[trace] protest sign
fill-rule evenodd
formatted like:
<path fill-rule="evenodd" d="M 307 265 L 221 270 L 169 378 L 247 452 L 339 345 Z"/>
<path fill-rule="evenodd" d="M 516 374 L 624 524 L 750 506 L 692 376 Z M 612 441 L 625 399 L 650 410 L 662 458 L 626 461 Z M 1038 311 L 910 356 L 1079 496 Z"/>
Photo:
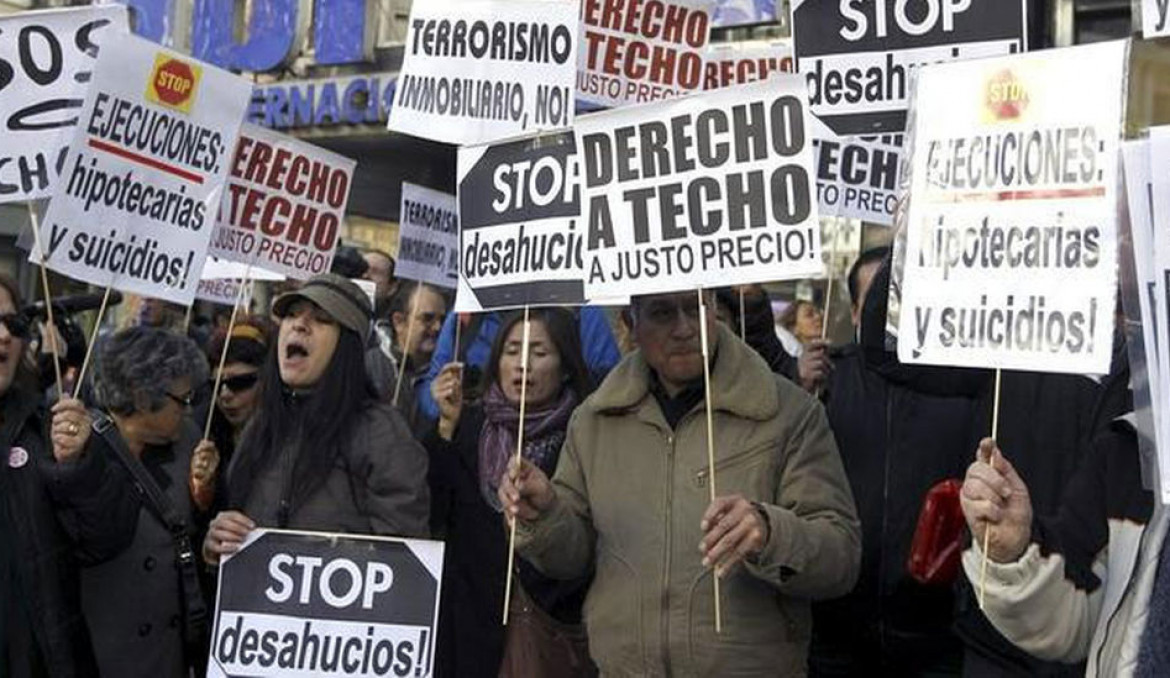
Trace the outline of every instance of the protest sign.
<path fill-rule="evenodd" d="M 1162 37 L 1170 35 L 1170 21 L 1167 20 L 1170 13 L 1170 2 L 1166 0 L 1141 0 L 1141 14 L 1142 36 L 1147 39 Z"/>
<path fill-rule="evenodd" d="M 395 269 L 395 277 L 419 281 L 445 288 L 455 288 L 458 278 L 459 246 L 459 222 L 455 196 L 409 183 L 403 182 L 401 189 L 401 199 L 398 258 Z"/>
<path fill-rule="evenodd" d="M 722 43 L 709 46 L 704 67 L 704 90 L 712 90 L 737 84 L 745 84 L 767 79 L 781 73 L 790 73 L 795 71 L 790 41 L 783 40 L 761 41 Z"/>
<path fill-rule="evenodd" d="M 597 105 L 611 107 L 656 101 L 700 91 L 704 86 L 704 59 L 710 35 L 712 0 L 583 0 L 581 8 L 580 39 L 581 47 L 578 54 L 577 95 L 580 100 Z"/>
<path fill-rule="evenodd" d="M 839 136 L 903 131 L 913 71 L 923 64 L 1025 52 L 1026 48 L 1026 3 L 1022 0 L 927 0 L 919 3 L 855 0 L 828 2 L 813 0 L 792 0 L 794 50 L 798 71 L 808 77 L 810 110 Z"/>
<path fill-rule="evenodd" d="M 879 138 L 841 137 L 826 135 L 814 140 L 817 174 L 817 198 L 821 216 L 836 216 L 858 219 L 891 227 L 896 204 L 902 158 L 902 148 Z"/>
<path fill-rule="evenodd" d="M 221 566 L 208 673 L 209 678 L 408 676 L 422 678 L 431 675 L 435 647 L 444 546 L 441 542 L 353 535 L 310 533 L 259 529 L 251 531 L 240 551 L 225 559 Z"/>
<path fill-rule="evenodd" d="M 930 66 L 920 70 L 916 95 L 914 149 L 897 354 L 902 362 L 1089 374 L 1107 373 L 1111 357 L 1117 257 L 1116 192 L 1128 44 L 1113 42 L 1024 55 Z"/>
<path fill-rule="evenodd" d="M 574 115 L 573 81 L 576 56 L 577 3 L 566 0 L 429 0 L 412 5 L 403 63 L 388 121 L 389 130 L 448 143 L 466 145 L 486 142 L 538 130 L 570 127 Z"/>
<path fill-rule="evenodd" d="M 355 166 L 355 161 L 268 129 L 247 123 L 241 126 L 239 138 L 230 161 L 228 182 L 208 251 L 219 257 L 276 271 L 296 279 L 305 279 L 330 270 L 340 233 Z"/>
<path fill-rule="evenodd" d="M 245 291 L 241 291 L 240 286 L 246 282 L 244 278 L 200 278 L 196 292 L 196 299 L 222 305 L 231 306 L 238 303 L 245 309 L 249 308 L 254 280 L 247 279 Z"/>
<path fill-rule="evenodd" d="M 458 203 L 461 224 L 460 261 L 455 312 L 470 312 L 546 304 L 584 304 L 582 279 L 585 230 L 581 222 L 574 139 L 570 131 L 458 150 Z"/>
<path fill-rule="evenodd" d="M 197 299 L 230 306 L 236 303 L 237 299 L 243 299 L 241 304 L 246 310 L 250 305 L 252 283 L 258 280 L 273 281 L 283 281 L 287 276 L 258 267 L 220 259 L 210 256 L 204 264 L 196 294 Z M 239 286 L 246 279 L 248 283 L 248 290 L 241 296 Z"/>
<path fill-rule="evenodd" d="M 586 295 L 590 299 L 659 292 L 815 276 L 822 271 L 820 237 L 813 191 L 812 153 L 804 81 L 797 75 L 784 75 L 768 81 L 714 91 L 652 105 L 621 109 L 582 117 L 575 126 L 582 169 L 582 206 L 586 221 L 585 241 Z"/>
<path fill-rule="evenodd" d="M 125 6 L 112 4 L 103 6 L 24 12 L 0 18 L 0 123 L 3 127 L 3 147 L 0 151 L 0 202 L 19 201 L 48 197 L 55 181 L 61 172 L 100 45 L 129 33 L 128 16 Z"/>
<path fill-rule="evenodd" d="M 251 92 L 251 83 L 220 69 L 190 59 L 129 34 L 103 47 L 63 171 L 40 230 L 47 265 L 65 275 L 103 287 L 108 286 L 188 306 L 194 297 L 239 126 Z M 35 250 L 29 260 L 40 261 Z"/>

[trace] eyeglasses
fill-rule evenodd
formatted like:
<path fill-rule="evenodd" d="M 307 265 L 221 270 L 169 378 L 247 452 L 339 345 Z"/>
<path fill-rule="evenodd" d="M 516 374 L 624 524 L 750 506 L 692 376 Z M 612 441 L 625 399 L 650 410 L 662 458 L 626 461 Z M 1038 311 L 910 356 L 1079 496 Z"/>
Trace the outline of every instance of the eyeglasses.
<path fill-rule="evenodd" d="M 221 388 L 225 388 L 234 393 L 240 393 L 248 390 L 254 387 L 258 381 L 259 376 L 257 372 L 239 374 L 234 376 L 222 378 L 220 382 Z"/>
<path fill-rule="evenodd" d="M 190 408 L 193 406 L 195 394 L 193 390 L 183 395 L 178 395 L 170 393 L 169 391 L 165 393 L 167 397 L 174 401 L 176 403 L 185 408 Z"/>
<path fill-rule="evenodd" d="M 18 313 L 7 313 L 5 314 L 0 314 L 0 324 L 6 327 L 11 336 L 21 339 L 29 337 L 30 323 L 27 317 Z"/>

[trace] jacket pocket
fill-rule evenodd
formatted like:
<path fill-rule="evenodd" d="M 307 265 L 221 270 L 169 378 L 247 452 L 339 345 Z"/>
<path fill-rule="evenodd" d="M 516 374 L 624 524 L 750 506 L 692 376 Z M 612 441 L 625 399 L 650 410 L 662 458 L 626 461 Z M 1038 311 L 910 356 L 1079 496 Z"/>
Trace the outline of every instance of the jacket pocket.
<path fill-rule="evenodd" d="M 587 630 L 590 653 L 603 675 L 640 675 L 646 673 L 642 585 L 637 572 L 621 557 L 599 544 L 596 573 L 583 607 L 583 612 Z"/>
<path fill-rule="evenodd" d="M 800 677 L 807 672 L 807 650 L 811 633 L 808 604 L 783 598 L 775 589 L 749 575 L 740 565 L 720 582 L 721 633 L 715 631 L 714 589 L 711 570 L 703 571 L 692 580 L 688 596 L 688 627 L 687 650 L 692 676 L 769 676 Z"/>
<path fill-rule="evenodd" d="M 715 468 L 717 483 L 725 476 L 738 476 L 741 471 L 760 465 L 767 466 L 771 460 L 771 454 L 778 444 L 775 440 L 769 440 L 737 453 L 727 458 L 716 461 Z M 708 486 L 710 475 L 710 468 L 705 465 L 694 470 L 693 477 L 693 483 L 696 488 L 705 490 Z M 741 482 L 734 485 L 740 491 L 749 490 Z M 753 494 L 759 490 L 753 487 L 749 489 Z"/>

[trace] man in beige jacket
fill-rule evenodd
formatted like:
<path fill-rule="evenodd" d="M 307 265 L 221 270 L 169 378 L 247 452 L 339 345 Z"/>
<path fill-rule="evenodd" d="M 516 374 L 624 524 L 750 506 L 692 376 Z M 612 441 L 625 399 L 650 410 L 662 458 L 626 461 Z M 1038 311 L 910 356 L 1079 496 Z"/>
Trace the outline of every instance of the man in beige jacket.
<path fill-rule="evenodd" d="M 585 607 L 591 654 L 605 676 L 804 676 L 810 632 L 809 601 L 842 595 L 852 588 L 860 563 L 860 533 L 853 501 L 823 409 L 800 388 L 771 373 L 762 359 L 708 313 L 701 318 L 696 293 L 638 297 L 633 303 L 634 331 L 640 349 L 626 358 L 574 415 L 553 481 L 528 462 L 512 467 L 499 492 L 508 514 L 519 519 L 516 544 L 520 554 L 550 577 L 572 578 L 596 571 Z M 718 498 L 710 502 L 700 321 L 708 324 L 711 347 L 711 390 Z M 721 576 L 722 634 L 716 634 L 712 574 Z"/>

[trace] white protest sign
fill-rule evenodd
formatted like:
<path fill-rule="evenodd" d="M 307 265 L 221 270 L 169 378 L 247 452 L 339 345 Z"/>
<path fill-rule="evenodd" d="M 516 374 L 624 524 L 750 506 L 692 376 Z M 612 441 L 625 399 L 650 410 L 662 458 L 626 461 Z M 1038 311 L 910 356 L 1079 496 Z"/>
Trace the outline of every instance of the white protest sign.
<path fill-rule="evenodd" d="M 1167 20 L 1170 13 L 1170 2 L 1166 0 L 1141 0 L 1141 14 L 1142 36 L 1147 39 L 1162 37 L 1170 35 L 1170 21 Z"/>
<path fill-rule="evenodd" d="M 487 142 L 538 130 L 565 128 L 572 124 L 575 105 L 573 95 L 574 66 L 576 62 L 577 3 L 567 0 L 429 0 L 412 4 L 404 59 L 388 121 L 388 130 L 448 143 L 466 145 Z"/>
<path fill-rule="evenodd" d="M 455 312 L 468 312 L 520 307 L 526 305 L 584 304 L 582 251 L 585 236 L 576 177 L 576 162 L 573 133 L 567 132 L 458 149 L 458 199 L 461 231 L 459 282 L 456 291 Z"/>
<path fill-rule="evenodd" d="M 242 263 L 217 258 L 211 255 L 204 263 L 201 278 L 206 280 L 232 278 L 249 278 L 253 280 L 274 281 L 281 281 L 286 279 L 285 275 L 256 266 L 252 266 Z"/>
<path fill-rule="evenodd" d="M 48 266 L 78 280 L 187 305 L 193 301 L 240 125 L 251 93 L 251 83 L 225 71 L 178 54 L 130 34 L 105 46 L 99 59 L 65 165 L 40 229 Z M 40 259 L 34 250 L 29 260 Z"/>
<path fill-rule="evenodd" d="M 918 3 L 859 0 L 792 0 L 793 40 L 798 72 L 808 77 L 810 110 L 838 135 L 854 135 L 903 131 L 913 70 L 925 64 L 1025 52 L 1026 48 L 1026 0 L 926 0 Z"/>
<path fill-rule="evenodd" d="M 705 60 L 704 90 L 712 90 L 737 84 L 745 84 L 767 79 L 778 74 L 795 72 L 795 67 L 792 55 L 791 43 L 785 39 L 774 41 L 753 41 L 721 43 L 710 45 Z"/>
<path fill-rule="evenodd" d="M 1117 264 L 1116 192 L 1128 45 L 1123 41 L 1014 56 L 925 67 L 919 74 L 916 102 L 913 163 L 897 352 L 901 362 L 1089 374 L 1107 373 L 1110 366 Z"/>
<path fill-rule="evenodd" d="M 0 202 L 19 201 L 48 197 L 62 168 L 100 45 L 116 40 L 129 32 L 127 9 L 121 5 L 112 5 L 26 12 L 0 17 L 0 123 L 3 129 L 3 143 L 0 149 Z"/>
<path fill-rule="evenodd" d="M 250 302 L 255 280 L 248 279 L 246 288 L 241 294 L 240 287 L 245 281 L 241 278 L 201 278 L 198 283 L 196 294 L 196 299 L 222 305 L 231 306 L 239 302 L 242 308 L 246 309 L 250 306 Z"/>
<path fill-rule="evenodd" d="M 580 118 L 575 128 L 581 161 L 582 211 L 586 218 L 586 296 L 591 299 L 680 290 L 817 276 L 822 272 L 820 235 L 813 186 L 812 151 L 804 81 L 797 75 L 784 75 L 768 81 L 728 88 L 652 105 L 613 110 Z"/>
<path fill-rule="evenodd" d="M 821 216 L 835 216 L 858 219 L 891 227 L 896 206 L 902 159 L 902 147 L 875 138 L 825 136 L 814 139 L 817 174 L 817 197 Z"/>
<path fill-rule="evenodd" d="M 209 251 L 219 257 L 280 272 L 294 279 L 306 279 L 329 270 L 337 247 L 356 163 L 352 160 L 302 141 L 259 126 L 246 123 L 240 129 L 240 136 L 230 161 L 228 181 Z"/>
<path fill-rule="evenodd" d="M 458 277 L 459 247 L 459 222 L 455 196 L 406 182 L 402 182 L 398 256 L 395 268 L 395 277 L 419 281 L 444 288 L 455 288 Z"/>
<path fill-rule="evenodd" d="M 702 90 L 704 86 L 704 60 L 710 36 L 711 14 L 715 8 L 712 0 L 584 0 L 581 4 L 580 47 L 578 55 L 577 96 L 583 101 L 609 107 L 651 102 L 680 96 Z"/>
<path fill-rule="evenodd" d="M 241 549 L 221 563 L 207 678 L 351 678 L 355 676 L 431 676 L 436 649 L 444 544 L 436 541 L 256 529 L 249 533 Z"/>

